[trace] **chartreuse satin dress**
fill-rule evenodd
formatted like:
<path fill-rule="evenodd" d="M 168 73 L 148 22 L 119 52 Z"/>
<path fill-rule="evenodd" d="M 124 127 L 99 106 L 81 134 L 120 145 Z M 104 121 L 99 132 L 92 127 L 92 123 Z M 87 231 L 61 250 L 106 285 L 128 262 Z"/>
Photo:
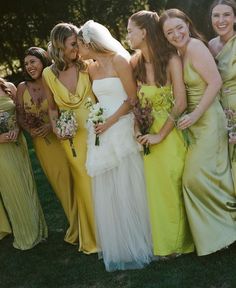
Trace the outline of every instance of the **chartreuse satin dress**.
<path fill-rule="evenodd" d="M 42 168 L 53 189 L 61 203 L 67 217 L 69 223 L 69 227 L 64 238 L 67 243 L 75 244 L 79 242 L 78 210 L 77 206 L 77 202 L 74 193 L 73 189 L 72 176 L 70 170 L 69 163 L 66 156 L 65 152 L 55 134 L 52 132 L 45 137 L 32 137 L 32 139 L 36 154 L 40 162 Z M 47 99 L 44 99 L 43 102 L 36 105 L 33 101 L 32 97 L 30 96 L 28 88 L 26 88 L 23 94 L 23 105 L 26 112 L 34 114 L 39 117 L 42 118 L 45 123 L 49 123 L 48 112 L 48 104 Z"/>
<path fill-rule="evenodd" d="M 227 108 L 232 109 L 236 112 L 236 35 L 234 35 L 224 46 L 222 50 L 218 54 L 216 57 L 218 69 L 221 75 L 223 82 L 220 99 L 222 104 L 223 108 Z M 236 189 L 236 156 L 233 155 L 234 145 L 230 143 L 229 147 L 230 151 L 230 156 L 232 169 L 232 173 L 234 181 L 235 187 Z"/>
<path fill-rule="evenodd" d="M 43 76 L 46 82 L 53 94 L 55 102 L 60 110 L 74 110 L 78 124 L 78 129 L 76 134 L 73 139 L 74 147 L 76 153 L 76 157 L 73 156 L 69 140 L 65 140 L 61 141 L 63 147 L 66 153 L 72 173 L 74 193 L 76 197 L 78 208 L 79 234 L 80 235 L 79 240 L 80 244 L 79 251 L 83 251 L 85 253 L 92 253 L 97 252 L 96 241 L 95 223 L 93 207 L 93 203 L 91 187 L 91 180 L 86 171 L 85 165 L 87 149 L 87 135 L 86 122 L 89 112 L 85 104 L 88 98 L 94 99 L 94 96 L 92 92 L 88 73 L 84 72 L 79 72 L 79 77 L 77 85 L 76 92 L 73 94 L 67 89 L 53 72 L 49 66 L 43 70 Z"/>
<path fill-rule="evenodd" d="M 13 243 L 14 247 L 23 250 L 30 249 L 47 237 L 47 228 L 44 217 L 37 194 L 37 191 L 29 158 L 26 142 L 21 132 L 19 135 L 17 144 L 13 142 L 0 144 L 0 172 L 1 170 L 0 179 L 0 238 L 5 235 L 3 233 L 10 232 L 6 217 L 7 216 L 11 225 L 14 241 Z M 0 110 L 7 112 L 11 115 L 15 113 L 15 105 L 8 95 L 4 96 L 0 96 Z M 1 228 L 5 226 L 5 230 Z M 3 209 L 4 205 L 5 212 Z"/>
<path fill-rule="evenodd" d="M 185 204 L 189 222 L 198 255 L 206 255 L 216 251 L 230 244 L 236 240 L 236 209 L 235 204 L 236 202 L 232 177 L 230 171 L 230 166 L 228 154 L 228 144 L 225 115 L 217 97 L 208 109 L 196 123 L 189 127 L 191 139 L 191 143 L 188 149 L 183 177 L 183 184 Z M 200 101 L 207 85 L 187 59 L 184 68 L 184 79 L 186 86 L 188 106 L 189 112 L 193 111 Z"/>
<path fill-rule="evenodd" d="M 188 253 L 193 251 L 194 247 L 186 215 L 184 204 L 182 189 L 182 176 L 186 152 L 186 148 L 181 131 L 174 128 L 164 140 L 158 144 L 150 146 L 150 154 L 144 156 L 145 174 L 149 207 L 151 227 L 153 243 L 154 255 L 158 255 L 163 256 L 175 253 Z M 152 105 L 152 113 L 154 120 L 150 130 L 151 135 L 158 133 L 168 118 L 173 106 L 173 96 L 171 86 L 158 87 L 154 85 L 140 85 L 138 91 L 138 97 L 144 102 L 146 98 Z"/>

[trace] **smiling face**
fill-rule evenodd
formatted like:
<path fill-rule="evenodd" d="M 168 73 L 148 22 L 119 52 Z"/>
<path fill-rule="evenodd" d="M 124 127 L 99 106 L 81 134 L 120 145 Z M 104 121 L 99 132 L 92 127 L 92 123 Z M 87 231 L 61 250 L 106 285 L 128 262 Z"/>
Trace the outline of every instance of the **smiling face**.
<path fill-rule="evenodd" d="M 27 73 L 28 73 L 31 78 L 35 80 L 40 78 L 42 74 L 43 69 L 43 65 L 40 59 L 35 56 L 29 55 L 25 57 L 24 62 L 25 69 Z"/>
<path fill-rule="evenodd" d="M 170 44 L 171 44 L 178 49 L 184 48 L 187 44 L 190 39 L 189 30 L 187 23 L 180 18 L 174 17 L 176 18 L 167 18 L 165 22 L 163 24 L 163 31 L 166 38 Z"/>
<path fill-rule="evenodd" d="M 236 18 L 233 10 L 230 6 L 223 4 L 219 4 L 214 7 L 212 11 L 211 17 L 212 23 L 213 28 L 217 34 L 221 37 L 225 38 L 227 40 L 233 36 L 234 32 L 234 24 L 236 20 Z"/>
<path fill-rule="evenodd" d="M 140 49 L 143 43 L 144 43 L 145 35 L 145 29 L 142 29 L 138 27 L 134 21 L 129 20 L 128 22 L 127 31 L 128 31 L 127 35 L 126 39 L 127 38 L 129 45 L 131 49 Z"/>
<path fill-rule="evenodd" d="M 66 39 L 64 45 L 64 57 L 67 62 L 69 62 L 73 61 L 77 58 L 78 50 L 77 37 L 75 33 L 67 38 Z"/>

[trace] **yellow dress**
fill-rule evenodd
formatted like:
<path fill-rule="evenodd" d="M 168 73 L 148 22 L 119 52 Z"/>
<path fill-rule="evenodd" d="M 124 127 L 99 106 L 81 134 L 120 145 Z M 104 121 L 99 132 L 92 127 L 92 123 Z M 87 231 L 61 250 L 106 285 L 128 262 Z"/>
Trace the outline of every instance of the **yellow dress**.
<path fill-rule="evenodd" d="M 236 210 L 234 205 L 236 201 L 235 196 L 229 161 L 227 140 L 226 121 L 224 112 L 217 98 L 198 121 L 193 125 L 189 127 L 191 139 L 191 143 L 187 153 L 183 178 L 183 184 L 185 204 L 190 226 L 198 255 L 206 255 L 214 252 L 230 244 L 236 240 Z M 207 85 L 193 67 L 189 61 L 187 61 L 184 68 L 184 80 L 186 85 L 188 105 L 189 112 L 193 111 L 200 101 Z"/>
<path fill-rule="evenodd" d="M 188 253 L 193 251 L 194 247 L 185 211 L 182 190 L 182 176 L 186 151 L 181 131 L 174 128 L 164 140 L 158 144 L 150 146 L 150 154 L 144 156 L 144 162 L 146 183 L 150 214 L 150 218 L 154 251 L 154 255 L 158 255 L 163 256 L 175 253 Z M 173 99 L 171 86 L 157 87 L 153 85 L 141 85 L 138 93 L 139 99 L 148 99 L 152 104 L 152 114 L 154 117 L 154 121 L 149 133 L 157 134 L 167 119 L 172 107 Z"/>
<path fill-rule="evenodd" d="M 221 92 L 221 102 L 223 107 L 232 109 L 236 111 L 236 35 L 234 35 L 224 46 L 223 48 L 216 57 L 217 65 L 223 81 Z M 236 162 L 233 158 L 233 149 L 234 144 L 229 145 L 232 170 L 233 177 L 236 189 Z"/>
<path fill-rule="evenodd" d="M 77 204 L 74 193 L 73 189 L 72 180 L 69 164 L 64 151 L 59 140 L 57 138 L 55 134 L 51 132 L 46 138 L 40 137 L 33 137 L 32 139 L 36 154 L 40 162 L 42 168 L 47 178 L 61 203 L 67 217 L 69 223 L 69 227 L 66 233 L 65 237 L 65 241 L 72 244 L 75 244 L 79 242 L 78 213 Z M 32 97 L 30 96 L 28 88 L 26 88 L 23 95 L 23 103 L 25 111 L 30 113 L 35 114 L 43 119 L 45 123 L 49 123 L 48 112 L 48 103 L 46 98 L 41 104 L 37 105 L 33 102 Z"/>
<path fill-rule="evenodd" d="M 2 215 L 2 204 L 3 204 L 13 231 L 14 239 L 13 247 L 23 250 L 30 249 L 47 237 L 47 228 L 38 197 L 28 153 L 26 142 L 22 134 L 20 134 L 18 138 L 18 144 L 14 143 L 0 143 L 0 157 L 1 155 L 0 168 L 1 172 L 0 177 L 0 197 L 1 201 L 0 208 L 0 215 Z M 7 96 L 0 96 L 0 110 L 7 112 L 11 115 L 11 114 L 15 113 L 15 106 L 12 100 Z"/>
<path fill-rule="evenodd" d="M 43 72 L 43 76 L 46 82 L 53 94 L 55 102 L 60 110 L 72 110 L 75 112 L 78 124 L 78 130 L 73 139 L 74 146 L 76 153 L 76 157 L 73 157 L 69 141 L 67 140 L 61 141 L 71 167 L 75 196 L 76 194 L 79 217 L 79 226 L 80 244 L 79 251 L 83 251 L 85 253 L 93 253 L 97 252 L 95 226 L 91 185 L 91 180 L 87 173 L 85 166 L 87 147 L 87 135 L 86 122 L 88 115 L 88 110 L 85 106 L 85 103 L 88 97 L 94 98 L 91 88 L 91 84 L 89 78 L 88 73 L 84 72 L 80 72 L 75 94 L 70 93 L 66 87 L 59 80 L 52 71 L 50 67 L 46 67 Z"/>

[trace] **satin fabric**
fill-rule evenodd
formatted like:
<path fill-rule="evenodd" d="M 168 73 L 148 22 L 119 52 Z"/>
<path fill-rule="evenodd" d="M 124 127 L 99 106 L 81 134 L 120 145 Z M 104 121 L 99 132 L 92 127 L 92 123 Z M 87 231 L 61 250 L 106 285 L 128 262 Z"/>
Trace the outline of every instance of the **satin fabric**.
<path fill-rule="evenodd" d="M 206 255 L 216 251 L 230 244 L 236 240 L 236 211 L 234 206 L 236 202 L 232 177 L 230 171 L 230 162 L 229 164 L 226 124 L 226 119 L 222 108 L 217 97 L 211 105 L 198 121 L 193 125 L 189 127 L 191 139 L 191 143 L 188 149 L 183 177 L 183 184 L 185 204 L 188 217 L 193 237 L 198 255 Z M 188 60 L 185 64 L 184 69 L 184 79 L 186 86 L 188 107 L 190 113 L 199 103 L 207 85 Z"/>
<path fill-rule="evenodd" d="M 182 176 L 184 165 L 186 150 L 181 131 L 174 128 L 164 140 L 158 144 L 150 146 L 150 154 L 144 156 L 145 175 L 150 215 L 154 254 L 162 256 L 169 255 L 175 253 L 188 253 L 193 251 L 194 247 L 185 211 L 182 190 Z M 140 85 L 138 91 L 138 96 L 143 102 L 147 98 L 152 105 L 152 113 L 154 121 L 150 129 L 150 133 L 157 134 L 164 124 L 168 117 L 173 105 L 173 98 L 171 86 L 158 87 L 153 85 Z"/>
<path fill-rule="evenodd" d="M 41 137 L 32 137 L 34 147 L 37 157 L 46 176 L 53 189 L 61 203 L 64 210 L 69 223 L 69 227 L 66 233 L 64 240 L 69 243 L 73 244 L 77 244 L 79 241 L 79 236 L 78 213 L 77 202 L 74 194 L 72 181 L 72 177 L 68 161 L 65 152 L 62 147 L 60 142 L 57 138 L 55 134 L 51 132 L 45 138 Z M 23 94 L 23 103 L 25 111 L 37 115 L 35 116 L 43 115 L 44 120 L 45 124 L 49 122 L 48 113 L 48 103 L 46 98 L 39 106 L 34 103 L 31 96 L 30 96 L 28 88 L 26 88 Z"/>
<path fill-rule="evenodd" d="M 218 69 L 222 77 L 223 83 L 220 95 L 220 99 L 223 107 L 226 108 L 232 109 L 236 112 L 236 35 L 234 35 L 224 46 L 222 50 L 220 51 L 216 57 Z M 229 144 L 230 157 L 231 161 L 232 173 L 234 181 L 235 189 L 236 187 L 236 162 L 233 158 L 234 144 Z"/>
<path fill-rule="evenodd" d="M 60 81 L 52 71 L 50 67 L 46 67 L 43 72 L 43 76 L 53 94 L 54 99 L 60 111 L 61 110 L 73 110 L 75 114 L 78 125 L 78 129 L 76 134 L 73 139 L 74 146 L 77 157 L 73 157 L 72 151 L 68 140 L 61 141 L 62 146 L 66 154 L 72 173 L 74 194 L 76 195 L 78 210 L 79 232 L 79 250 L 87 254 L 97 252 L 96 241 L 95 225 L 91 187 L 91 180 L 87 173 L 85 166 L 87 147 L 87 135 L 86 122 L 89 112 L 85 104 L 89 96 L 94 101 L 94 96 L 92 92 L 88 73 L 84 72 L 79 72 L 79 76 L 75 94 L 70 93 L 66 87 Z"/>
<path fill-rule="evenodd" d="M 9 226 L 6 220 L 6 215 L 8 217 L 14 237 L 13 247 L 23 250 L 30 249 L 47 237 L 47 228 L 38 197 L 36 187 L 30 162 L 26 142 L 22 134 L 20 134 L 17 143 L 0 143 L 0 158 L 1 156 L 0 167 L 1 172 L 0 179 L 0 216 L 5 218 L 0 220 L 0 232 L 2 229 L 2 221 L 8 231 L 2 231 L 5 232 L 9 232 Z M 5 111 L 11 114 L 15 113 L 15 106 L 12 100 L 7 96 L 0 96 L 0 110 Z M 6 212 L 3 215 L 3 205 Z"/>

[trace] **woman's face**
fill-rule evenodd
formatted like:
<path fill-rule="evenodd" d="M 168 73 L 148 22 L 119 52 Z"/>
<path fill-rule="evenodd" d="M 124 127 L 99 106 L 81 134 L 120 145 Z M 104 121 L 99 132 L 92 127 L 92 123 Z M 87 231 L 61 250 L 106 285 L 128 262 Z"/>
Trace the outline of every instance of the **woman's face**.
<path fill-rule="evenodd" d="M 223 4 L 219 4 L 214 7 L 212 11 L 211 18 L 213 28 L 218 35 L 222 37 L 231 37 L 234 33 L 234 24 L 236 20 L 236 18 L 233 10 L 230 6 Z"/>
<path fill-rule="evenodd" d="M 35 80 L 41 77 L 43 69 L 43 65 L 40 59 L 35 56 L 29 55 L 27 56 L 26 56 L 24 60 L 24 64 L 26 72 L 30 75 L 31 78 Z"/>
<path fill-rule="evenodd" d="M 64 57 L 66 61 L 70 62 L 76 60 L 76 59 L 78 55 L 78 51 L 77 36 L 74 34 L 66 38 L 64 45 Z"/>
<path fill-rule="evenodd" d="M 142 29 L 138 27 L 134 21 L 129 20 L 128 22 L 127 31 L 127 37 L 126 37 L 128 41 L 130 48 L 134 50 L 137 49 L 141 48 L 142 45 L 144 41 L 145 37 L 145 29 Z"/>
<path fill-rule="evenodd" d="M 186 22 L 184 21 L 180 18 L 174 17 L 176 18 L 167 18 L 163 25 L 163 31 L 166 38 L 170 44 L 171 44 L 178 49 L 184 48 L 187 44 L 190 39 L 190 35 L 189 28 Z"/>
<path fill-rule="evenodd" d="M 90 50 L 87 44 L 83 43 L 82 41 L 78 39 L 77 41 L 78 45 L 79 55 L 81 56 L 83 60 L 91 59 L 90 54 Z"/>

